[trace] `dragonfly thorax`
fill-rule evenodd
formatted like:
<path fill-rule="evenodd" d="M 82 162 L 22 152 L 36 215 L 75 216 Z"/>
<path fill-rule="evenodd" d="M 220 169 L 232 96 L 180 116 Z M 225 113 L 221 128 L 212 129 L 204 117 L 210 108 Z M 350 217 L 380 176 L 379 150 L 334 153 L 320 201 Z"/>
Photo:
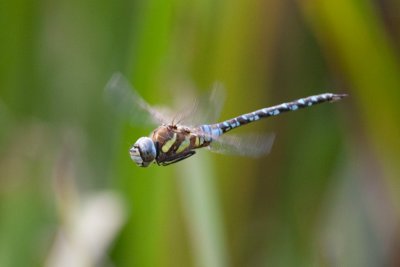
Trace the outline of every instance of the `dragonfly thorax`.
<path fill-rule="evenodd" d="M 138 166 L 142 167 L 146 167 L 155 160 L 156 156 L 156 148 L 154 143 L 152 139 L 148 137 L 140 137 L 136 142 L 129 151 L 130 153 L 131 158 Z"/>

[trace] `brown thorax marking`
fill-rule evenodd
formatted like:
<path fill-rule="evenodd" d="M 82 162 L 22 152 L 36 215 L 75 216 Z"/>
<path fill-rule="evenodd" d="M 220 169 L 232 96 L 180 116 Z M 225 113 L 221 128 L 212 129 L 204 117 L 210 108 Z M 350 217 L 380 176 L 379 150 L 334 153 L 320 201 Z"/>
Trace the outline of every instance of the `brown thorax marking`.
<path fill-rule="evenodd" d="M 170 160 L 171 159 L 179 158 L 179 154 L 183 156 L 192 150 L 198 148 L 204 147 L 209 145 L 209 142 L 205 142 L 199 133 L 196 133 L 195 128 L 191 130 L 187 127 L 179 125 L 174 125 L 170 124 L 168 125 L 162 125 L 154 130 L 151 137 L 156 147 L 158 153 L 156 159 L 157 163 L 162 163 Z"/>

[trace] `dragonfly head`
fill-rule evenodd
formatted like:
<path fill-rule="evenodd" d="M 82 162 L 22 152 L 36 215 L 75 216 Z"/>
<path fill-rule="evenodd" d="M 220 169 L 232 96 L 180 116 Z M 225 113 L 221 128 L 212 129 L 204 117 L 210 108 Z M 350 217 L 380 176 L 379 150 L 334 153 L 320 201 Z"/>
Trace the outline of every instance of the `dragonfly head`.
<path fill-rule="evenodd" d="M 148 137 L 140 137 L 136 142 L 129 151 L 130 153 L 131 158 L 137 165 L 141 167 L 145 167 L 149 166 L 149 164 L 153 162 L 156 156 L 156 149 L 154 143 L 152 139 Z"/>

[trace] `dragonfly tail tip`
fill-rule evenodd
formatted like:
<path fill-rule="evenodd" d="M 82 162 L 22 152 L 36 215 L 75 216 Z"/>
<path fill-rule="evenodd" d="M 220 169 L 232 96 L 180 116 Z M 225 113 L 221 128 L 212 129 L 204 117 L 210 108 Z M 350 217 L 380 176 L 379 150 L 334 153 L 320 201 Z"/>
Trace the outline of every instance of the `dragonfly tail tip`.
<path fill-rule="evenodd" d="M 335 102 L 340 100 L 348 96 L 348 94 L 333 94 L 333 96 L 331 102 Z"/>

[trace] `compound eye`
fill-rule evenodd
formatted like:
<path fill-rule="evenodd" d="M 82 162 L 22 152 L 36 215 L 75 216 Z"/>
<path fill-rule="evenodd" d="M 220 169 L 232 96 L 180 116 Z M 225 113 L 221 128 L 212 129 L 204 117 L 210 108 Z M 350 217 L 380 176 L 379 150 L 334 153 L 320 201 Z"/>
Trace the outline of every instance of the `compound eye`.
<path fill-rule="evenodd" d="M 145 167 L 149 166 L 150 163 L 153 162 L 156 156 L 156 149 L 154 143 L 152 139 L 148 137 L 140 137 L 130 150 L 130 154 L 131 158 L 137 165 L 141 167 Z"/>

